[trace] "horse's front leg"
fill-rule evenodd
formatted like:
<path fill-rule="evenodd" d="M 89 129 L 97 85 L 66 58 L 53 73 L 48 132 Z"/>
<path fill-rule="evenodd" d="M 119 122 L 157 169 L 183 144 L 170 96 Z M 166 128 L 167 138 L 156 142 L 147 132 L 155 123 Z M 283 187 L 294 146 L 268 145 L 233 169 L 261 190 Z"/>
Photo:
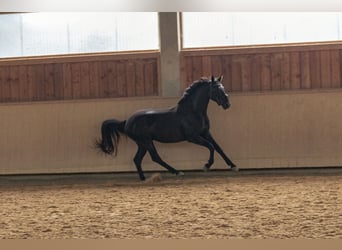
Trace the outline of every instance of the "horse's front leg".
<path fill-rule="evenodd" d="M 209 169 L 212 165 L 214 162 L 214 153 L 215 149 L 211 142 L 207 140 L 207 139 L 203 137 L 198 135 L 199 136 L 194 136 L 189 139 L 188 140 L 188 141 L 196 144 L 199 145 L 206 147 L 210 151 L 210 155 L 207 163 L 205 164 L 204 169 L 205 170 L 209 170 Z"/>
<path fill-rule="evenodd" d="M 214 139 L 211 135 L 210 132 L 207 132 L 204 136 L 213 146 L 215 150 L 219 153 L 226 163 L 226 164 L 230 166 L 233 171 L 237 171 L 239 170 L 238 168 L 229 158 L 223 151 L 221 148 Z M 209 166 L 206 170 L 208 171 L 210 167 Z"/>

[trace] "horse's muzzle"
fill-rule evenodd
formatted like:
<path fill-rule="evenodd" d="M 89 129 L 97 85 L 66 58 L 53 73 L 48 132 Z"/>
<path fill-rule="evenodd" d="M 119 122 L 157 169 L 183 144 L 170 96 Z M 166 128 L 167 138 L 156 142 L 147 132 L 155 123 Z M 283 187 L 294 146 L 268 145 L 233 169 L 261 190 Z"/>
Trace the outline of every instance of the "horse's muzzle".
<path fill-rule="evenodd" d="M 223 103 L 222 106 L 225 110 L 229 108 L 231 105 L 228 103 Z"/>

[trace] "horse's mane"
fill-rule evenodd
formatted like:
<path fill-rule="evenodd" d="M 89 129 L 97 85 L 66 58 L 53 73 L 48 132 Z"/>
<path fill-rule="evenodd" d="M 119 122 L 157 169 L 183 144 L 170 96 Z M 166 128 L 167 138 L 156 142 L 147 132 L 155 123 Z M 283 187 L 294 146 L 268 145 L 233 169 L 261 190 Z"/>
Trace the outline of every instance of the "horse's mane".
<path fill-rule="evenodd" d="M 182 98 L 179 100 L 178 104 L 184 103 L 193 93 L 197 91 L 197 89 L 204 85 L 209 83 L 211 81 L 207 78 L 203 77 L 199 80 L 197 80 L 192 83 L 185 91 Z"/>

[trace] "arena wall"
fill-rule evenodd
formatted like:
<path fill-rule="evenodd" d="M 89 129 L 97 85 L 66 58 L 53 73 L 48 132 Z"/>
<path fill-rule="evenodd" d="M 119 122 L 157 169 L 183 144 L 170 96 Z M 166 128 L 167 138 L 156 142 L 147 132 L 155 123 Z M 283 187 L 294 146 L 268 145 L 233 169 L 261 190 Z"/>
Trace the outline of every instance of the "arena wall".
<path fill-rule="evenodd" d="M 160 13 L 159 14 L 161 47 L 159 51 L 112 52 L 104 53 L 15 58 L 0 59 L 0 174 L 63 173 L 136 171 L 132 160 L 136 150 L 135 142 L 122 138 L 117 158 L 103 155 L 93 148 L 94 140 L 100 136 L 100 127 L 103 120 L 112 118 L 125 119 L 136 110 L 144 108 L 173 106 L 189 84 L 203 76 L 224 75 L 223 83 L 231 95 L 232 108 L 226 111 L 211 103 L 209 110 L 213 135 L 232 160 L 242 169 L 261 168 L 283 168 L 341 166 L 342 122 L 342 45 L 341 41 L 300 44 L 288 44 L 191 49 L 182 49 L 179 43 L 179 13 Z M 175 167 L 184 170 L 201 169 L 210 154 L 207 150 L 196 145 L 184 142 L 175 144 L 156 144 L 161 157 Z M 150 157 L 146 156 L 143 163 L 144 170 L 163 170 L 151 161 Z M 216 155 L 214 168 L 227 168 L 220 157 Z"/>
<path fill-rule="evenodd" d="M 232 107 L 225 111 L 212 102 L 209 107 L 212 133 L 224 150 L 241 169 L 260 168 L 342 166 L 341 150 L 342 146 L 342 106 L 341 102 L 342 90 L 311 91 L 290 92 L 248 93 L 231 94 Z M 106 156 L 93 149 L 93 142 L 100 134 L 100 127 L 103 120 L 111 118 L 125 119 L 135 110 L 152 107 L 167 107 L 175 105 L 179 98 L 144 97 L 146 98 L 128 98 L 46 102 L 14 103 L 0 104 L 0 139 L 0 174 L 63 173 L 86 172 L 136 171 L 132 160 L 137 147 L 130 139 L 122 138 L 117 158 Z M 155 143 L 162 158 L 180 170 L 192 170 L 201 169 L 209 154 L 207 150 L 196 145 L 184 142 L 173 144 Z M 146 156 L 143 162 L 143 170 L 164 170 Z M 217 154 L 213 168 L 222 169 L 227 167 Z"/>

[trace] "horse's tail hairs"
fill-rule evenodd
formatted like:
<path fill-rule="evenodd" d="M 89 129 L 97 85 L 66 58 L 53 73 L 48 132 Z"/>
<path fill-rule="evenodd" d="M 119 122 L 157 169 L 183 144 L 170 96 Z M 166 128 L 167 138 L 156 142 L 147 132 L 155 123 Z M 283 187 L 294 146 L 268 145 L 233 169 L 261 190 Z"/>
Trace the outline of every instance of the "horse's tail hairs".
<path fill-rule="evenodd" d="M 113 119 L 111 120 L 107 120 L 103 122 L 101 128 L 101 132 L 102 138 L 95 141 L 95 147 L 99 149 L 103 152 L 107 154 L 112 154 L 117 155 L 117 150 L 120 139 L 120 133 L 125 134 L 124 129 L 126 121 L 120 121 Z"/>

